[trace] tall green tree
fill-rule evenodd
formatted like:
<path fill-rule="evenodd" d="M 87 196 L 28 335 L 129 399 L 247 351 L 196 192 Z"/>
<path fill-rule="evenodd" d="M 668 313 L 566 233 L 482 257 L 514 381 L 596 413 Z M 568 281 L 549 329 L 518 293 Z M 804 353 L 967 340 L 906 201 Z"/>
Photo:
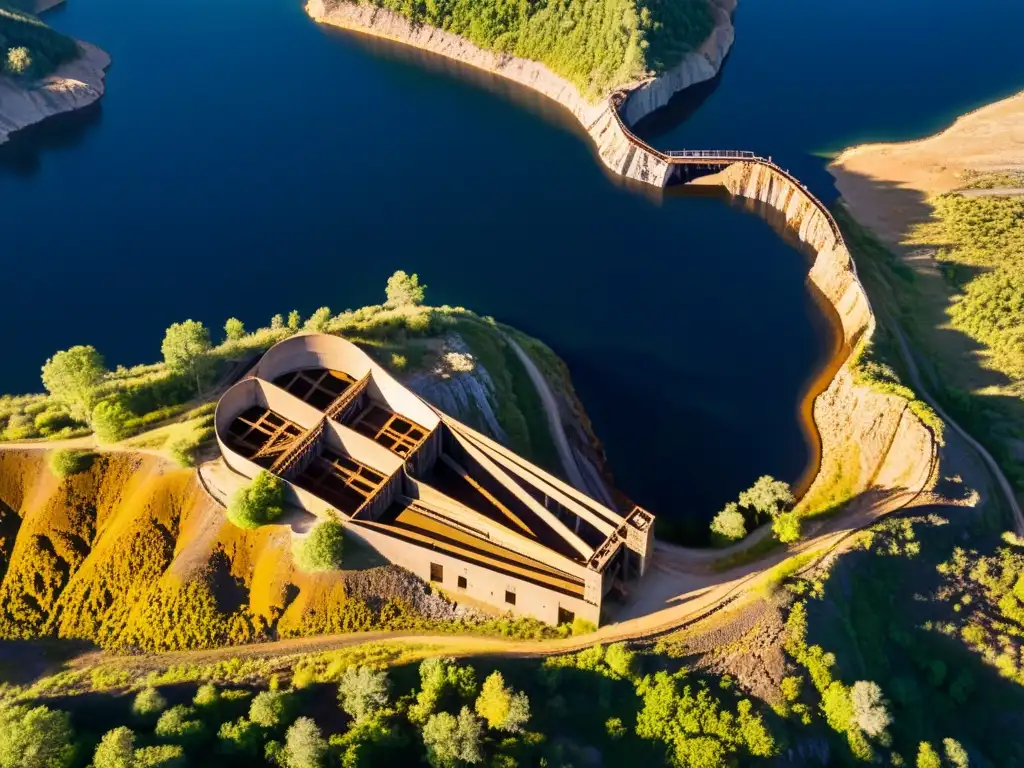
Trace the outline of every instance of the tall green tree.
<path fill-rule="evenodd" d="M 127 727 L 121 726 L 107 732 L 102 738 L 95 751 L 92 764 L 93 768 L 134 768 L 135 734 Z"/>
<path fill-rule="evenodd" d="M 425 296 L 426 285 L 421 285 L 417 274 L 408 275 L 405 271 L 397 270 L 388 280 L 386 289 L 387 305 L 392 307 L 413 306 L 422 304 Z"/>
<path fill-rule="evenodd" d="M 231 316 L 225 323 L 224 331 L 226 340 L 237 340 L 242 338 L 245 334 L 245 330 L 243 322 L 239 319 Z"/>
<path fill-rule="evenodd" d="M 42 382 L 47 391 L 55 398 L 65 405 L 76 420 L 88 422 L 97 396 L 97 389 L 107 372 L 103 358 L 92 345 L 80 345 L 56 353 L 42 366 Z"/>
<path fill-rule="evenodd" d="M 310 717 L 299 717 L 289 728 L 286 734 L 284 750 L 284 757 L 288 768 L 323 768 L 327 758 L 328 745 L 315 722 Z"/>
<path fill-rule="evenodd" d="M 463 707 L 457 717 L 448 712 L 442 712 L 432 715 L 423 727 L 422 737 L 427 750 L 427 761 L 434 768 L 454 768 L 462 763 L 474 764 L 482 761 L 481 740 L 482 726 L 479 720 L 468 707 Z"/>
<path fill-rule="evenodd" d="M 200 321 L 187 320 L 180 323 L 174 323 L 167 329 L 161 348 L 166 363 L 172 370 L 189 373 L 195 378 L 197 394 L 201 393 L 201 377 L 208 364 L 211 344 L 209 331 Z"/>
<path fill-rule="evenodd" d="M 317 309 L 306 322 L 305 329 L 315 332 L 322 333 L 327 331 L 331 317 L 331 311 L 329 307 L 325 306 Z"/>
<path fill-rule="evenodd" d="M 711 533 L 722 543 L 729 543 L 740 540 L 746 536 L 746 523 L 743 515 L 735 502 L 729 502 L 713 519 L 710 525 Z"/>
<path fill-rule="evenodd" d="M 299 330 L 302 321 L 301 316 L 298 310 L 293 310 L 288 313 L 287 326 L 288 330 L 295 332 Z"/>
<path fill-rule="evenodd" d="M 66 768 L 74 761 L 75 753 L 73 734 L 68 714 L 41 706 L 33 707 L 5 705 L 0 706 L 0 768 Z"/>
<path fill-rule="evenodd" d="M 756 511 L 759 521 L 762 514 L 773 518 L 782 511 L 782 509 L 795 501 L 792 491 L 787 483 L 775 479 L 769 475 L 763 475 L 748 489 L 742 492 L 739 497 L 739 505 Z"/>
<path fill-rule="evenodd" d="M 368 718 L 387 706 L 390 684 L 386 671 L 363 666 L 358 667 L 350 666 L 344 672 L 339 683 L 339 698 L 341 708 L 358 722 Z"/>
<path fill-rule="evenodd" d="M 476 713 L 486 720 L 490 728 L 514 732 L 519 732 L 529 718 L 529 700 L 525 693 L 517 693 L 510 687 L 505 685 L 503 677 L 499 671 L 495 671 L 485 679 L 479 695 L 475 703 Z"/>

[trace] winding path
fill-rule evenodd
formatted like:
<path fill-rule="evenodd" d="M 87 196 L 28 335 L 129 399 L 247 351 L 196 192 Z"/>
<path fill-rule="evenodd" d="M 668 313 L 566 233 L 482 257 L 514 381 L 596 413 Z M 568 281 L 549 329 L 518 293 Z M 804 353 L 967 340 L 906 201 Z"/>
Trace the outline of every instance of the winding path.
<path fill-rule="evenodd" d="M 886 321 L 898 342 L 901 356 L 905 363 L 912 387 L 938 414 L 943 420 L 948 425 L 969 444 L 982 459 L 995 479 L 1005 497 L 1013 516 L 1015 532 L 1019 535 L 1024 535 L 1024 515 L 1018 502 L 1012 486 L 991 454 L 975 439 L 955 421 L 948 414 L 927 390 L 909 345 L 898 323 L 892 318 L 887 316 Z"/>
<path fill-rule="evenodd" d="M 547 381 L 534 362 L 516 341 L 507 334 L 501 333 L 502 337 L 510 346 L 525 368 L 542 402 L 552 437 L 567 479 L 572 486 L 585 492 L 587 487 L 570 445 L 565 434 L 556 398 Z"/>

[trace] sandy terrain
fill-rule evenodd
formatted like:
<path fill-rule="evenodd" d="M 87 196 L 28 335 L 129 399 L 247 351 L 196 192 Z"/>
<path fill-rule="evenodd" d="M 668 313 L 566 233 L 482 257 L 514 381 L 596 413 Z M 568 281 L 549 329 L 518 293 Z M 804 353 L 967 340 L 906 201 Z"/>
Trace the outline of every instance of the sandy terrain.
<path fill-rule="evenodd" d="M 862 145 L 845 150 L 830 166 L 837 187 L 856 219 L 892 245 L 901 244 L 911 226 L 929 216 L 926 198 L 961 187 L 964 170 L 986 172 L 1013 169 L 1024 170 L 1024 92 L 961 117 L 947 130 L 926 139 L 903 143 Z"/>

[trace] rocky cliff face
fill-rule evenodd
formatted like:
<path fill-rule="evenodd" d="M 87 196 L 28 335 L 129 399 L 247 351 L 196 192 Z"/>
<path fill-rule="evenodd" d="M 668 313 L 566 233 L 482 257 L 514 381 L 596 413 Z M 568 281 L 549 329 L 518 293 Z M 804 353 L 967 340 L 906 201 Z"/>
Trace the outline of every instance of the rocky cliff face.
<path fill-rule="evenodd" d="M 934 449 L 932 433 L 911 413 L 905 400 L 893 395 L 884 395 L 856 383 L 847 358 L 825 390 L 814 400 L 813 417 L 822 442 L 822 465 L 808 492 L 811 496 L 840 477 L 856 494 L 871 489 L 919 491 L 929 480 Z M 875 319 L 848 248 L 833 230 L 828 217 L 806 189 L 785 174 L 765 164 L 735 164 L 715 176 L 702 179 L 702 183 L 721 184 L 732 194 L 782 214 L 787 227 L 816 253 L 808 276 L 835 310 L 843 333 L 843 354 L 847 356 L 857 343 L 874 332 Z"/>
<path fill-rule="evenodd" d="M 640 150 L 626 133 L 609 99 L 602 98 L 595 102 L 588 101 L 574 85 L 537 62 L 481 49 L 461 37 L 427 25 L 415 25 L 398 14 L 366 4 L 358 4 L 344 0 L 309 0 L 306 9 L 310 16 L 320 22 L 369 34 L 409 45 L 462 62 L 519 83 L 545 95 L 562 105 L 576 117 L 593 140 L 604 164 L 616 174 L 659 187 L 666 184 L 669 165 L 654 154 Z M 657 78 L 622 85 L 631 95 L 621 119 L 628 125 L 667 103 L 671 96 L 689 86 L 716 76 L 735 38 L 730 16 L 736 6 L 736 0 L 715 0 L 712 5 L 717 23 L 711 35 L 697 50 L 689 54 L 675 67 Z"/>
<path fill-rule="evenodd" d="M 110 65 L 110 57 L 102 50 L 86 43 L 78 43 L 83 53 L 78 59 L 63 66 L 49 76 L 35 83 L 25 84 L 0 75 L 0 145 L 7 141 L 11 133 L 39 122 L 51 116 L 83 107 L 95 102 L 104 92 L 105 69 Z"/>

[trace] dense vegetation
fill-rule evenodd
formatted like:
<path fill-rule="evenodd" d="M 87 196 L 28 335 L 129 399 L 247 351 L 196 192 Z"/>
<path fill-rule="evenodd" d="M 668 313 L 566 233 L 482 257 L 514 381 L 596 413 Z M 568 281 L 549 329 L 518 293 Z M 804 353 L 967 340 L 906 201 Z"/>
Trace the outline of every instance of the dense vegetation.
<path fill-rule="evenodd" d="M 788 585 L 797 596 L 788 613 L 783 640 L 785 652 L 800 672 L 783 680 L 780 711 L 792 720 L 826 725 L 832 735 L 833 763 L 879 762 L 924 768 L 1024 764 L 1024 748 L 1019 740 L 1004 738 L 1005 728 L 1015 728 L 1024 700 L 1019 671 L 1024 594 L 1015 589 L 1024 573 L 1024 560 L 1019 539 L 1011 535 L 989 555 L 966 551 L 955 544 L 964 537 L 965 521 L 934 516 L 886 520 L 862 536 L 861 548 L 843 557 L 830 573 L 810 582 L 798 579 Z M 970 532 L 980 540 L 991 541 L 990 520 L 971 521 Z"/>
<path fill-rule="evenodd" d="M 725 685 L 713 685 L 661 657 L 641 655 L 619 643 L 540 661 L 464 664 L 449 658 L 426 658 L 416 666 L 408 663 L 425 652 L 370 645 L 312 657 L 290 657 L 287 669 L 270 673 L 265 660 L 224 662 L 210 667 L 180 667 L 143 677 L 123 669 L 95 668 L 75 691 L 66 687 L 76 672 L 45 679 L 26 689 L 6 689 L 0 709 L 0 768 L 27 765 L 5 757 L 34 749 L 46 759 L 32 764 L 52 768 L 91 765 L 101 768 L 147 765 L 202 766 L 264 765 L 285 768 L 363 767 L 393 765 L 453 768 L 471 764 L 503 768 L 584 765 L 598 751 L 606 765 L 724 766 L 731 761 L 778 755 L 780 747 L 763 711 Z"/>
<path fill-rule="evenodd" d="M 952 300 L 946 312 L 951 326 L 975 343 L 978 352 L 956 352 L 956 359 L 945 350 L 936 350 L 942 367 L 936 392 L 952 415 L 984 442 L 1013 482 L 1024 488 L 1024 474 L 1019 461 L 1019 445 L 1024 436 L 1024 198 L 1018 196 L 968 197 L 953 192 L 933 199 L 933 220 L 916 228 L 911 242 L 934 247 Z M 1020 185 L 1019 177 L 996 174 L 977 177 L 969 186 L 980 188 Z"/>
<path fill-rule="evenodd" d="M 576 84 L 584 94 L 594 98 L 611 88 L 673 67 L 706 39 L 714 25 L 707 0 L 551 0 L 504 2 L 489 0 L 371 0 L 375 5 L 392 10 L 417 23 L 432 25 L 466 38 L 482 48 L 537 61 Z"/>
<path fill-rule="evenodd" d="M 46 76 L 62 64 L 72 60 L 80 54 L 75 41 L 54 31 L 34 16 L 5 3 L 0 5 L 0 74 L 30 79 Z"/>
<path fill-rule="evenodd" d="M 64 440 L 94 433 L 99 443 L 127 442 L 132 447 L 162 449 L 183 466 L 192 466 L 213 438 L 213 413 L 217 381 L 247 358 L 296 333 L 309 330 L 340 335 L 355 342 L 390 369 L 405 376 L 436 368 L 442 362 L 452 372 L 473 374 L 479 364 L 485 366 L 480 378 L 489 382 L 488 405 L 512 448 L 557 472 L 557 457 L 540 400 L 523 366 L 501 336 L 494 321 L 460 307 L 424 307 L 425 287 L 417 276 L 398 271 L 387 281 L 387 303 L 335 314 L 325 305 L 304 320 L 298 310 L 272 316 L 269 326 L 248 332 L 238 318 L 227 319 L 222 343 L 213 346 L 209 329 L 193 319 L 170 325 L 161 344 L 164 362 L 109 370 L 102 355 L 91 345 L 80 345 L 56 353 L 43 365 L 42 379 L 48 395 L 0 396 L 0 440 L 17 441 L 32 439 Z M 438 340 L 458 336 L 468 353 L 445 352 Z M 453 414 L 484 431 L 489 431 L 487 420 L 472 412 Z M 532 354 L 555 357 L 544 345 L 529 339 Z"/>

